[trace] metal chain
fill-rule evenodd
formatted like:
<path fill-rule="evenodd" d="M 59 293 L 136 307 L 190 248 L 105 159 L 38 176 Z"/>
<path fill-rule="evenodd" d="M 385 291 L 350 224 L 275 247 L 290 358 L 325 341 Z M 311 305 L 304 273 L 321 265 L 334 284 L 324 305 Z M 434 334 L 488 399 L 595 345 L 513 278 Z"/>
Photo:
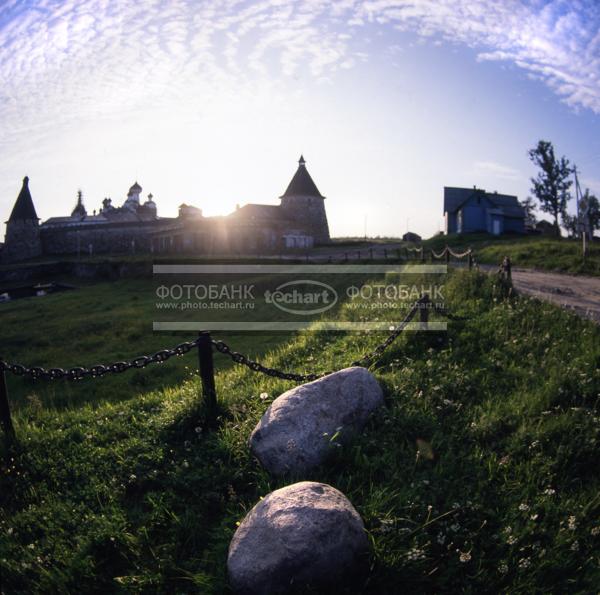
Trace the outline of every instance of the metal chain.
<path fill-rule="evenodd" d="M 132 368 L 144 368 L 151 363 L 161 363 L 175 356 L 180 356 L 184 355 L 197 346 L 197 340 L 182 343 L 171 349 L 163 349 L 151 355 L 139 356 L 130 361 L 120 361 L 105 365 L 101 364 L 92 366 L 88 368 L 79 366 L 73 367 L 67 369 L 59 368 L 27 367 L 23 365 L 0 360 L 0 370 L 10 372 L 17 376 L 28 376 L 34 379 L 54 380 L 58 379 L 77 380 L 89 377 L 95 378 L 110 374 L 122 373 Z"/>
<path fill-rule="evenodd" d="M 462 253 L 456 253 L 451 249 L 449 247 L 447 248 L 450 254 L 456 258 L 463 258 L 467 256 L 472 252 L 471 249 L 468 250 Z"/>
<path fill-rule="evenodd" d="M 142 369 L 153 363 L 161 363 L 175 356 L 181 356 L 186 354 L 198 345 L 199 338 L 193 341 L 184 342 L 171 349 L 161 350 L 150 356 L 139 356 L 130 361 L 121 361 L 106 365 L 95 365 L 88 368 L 79 366 L 66 369 L 58 368 L 27 367 L 21 364 L 11 363 L 0 359 L 0 371 L 7 371 L 17 376 L 28 376 L 34 379 L 45 379 L 54 380 L 58 379 L 77 380 L 89 377 L 94 378 L 101 377 L 107 374 L 115 374 L 122 373 L 132 368 Z M 245 366 L 255 372 L 259 372 L 272 377 L 300 382 L 310 382 L 333 372 L 325 372 L 318 374 L 299 374 L 280 370 L 266 366 L 234 350 L 222 340 L 211 339 L 211 343 L 218 352 L 231 358 L 234 362 Z M 349 364 L 353 366 L 368 367 L 380 358 L 388 347 L 393 343 L 414 317 L 417 311 L 422 307 L 428 307 L 429 299 L 421 298 L 412 307 L 401 323 L 390 333 L 386 339 L 372 350 L 359 359 Z M 445 309 L 433 304 L 433 309 L 451 320 L 465 320 L 459 317 L 452 316 Z"/>
<path fill-rule="evenodd" d="M 292 380 L 301 382 L 313 381 L 331 372 L 316 374 L 299 374 L 283 371 L 268 367 L 251 359 L 244 355 L 231 349 L 224 341 L 212 339 L 212 343 L 217 351 L 228 356 L 236 363 L 247 366 L 253 371 L 262 373 L 269 376 L 287 380 Z"/>

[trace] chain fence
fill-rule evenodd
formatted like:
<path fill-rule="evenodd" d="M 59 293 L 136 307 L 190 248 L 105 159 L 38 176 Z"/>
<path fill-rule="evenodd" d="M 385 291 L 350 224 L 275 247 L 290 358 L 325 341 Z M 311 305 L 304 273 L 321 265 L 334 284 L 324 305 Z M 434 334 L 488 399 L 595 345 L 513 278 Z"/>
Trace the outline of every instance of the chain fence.
<path fill-rule="evenodd" d="M 231 358 L 233 362 L 245 366 L 254 372 L 261 373 L 271 377 L 298 382 L 310 382 L 332 373 L 332 371 L 317 373 L 299 373 L 282 370 L 264 365 L 233 349 L 225 341 L 212 338 L 208 332 L 202 332 L 196 340 L 183 342 L 172 348 L 163 349 L 151 355 L 142 355 L 127 361 L 119 361 L 109 364 L 99 364 L 88 367 L 82 366 L 45 368 L 38 366 L 29 366 L 0 359 L 0 416 L 7 438 L 14 438 L 15 434 L 8 401 L 8 391 L 6 383 L 6 373 L 10 373 L 18 377 L 26 377 L 36 380 L 59 380 L 76 381 L 88 378 L 99 378 L 109 374 L 120 374 L 132 369 L 142 369 L 152 364 L 165 362 L 173 357 L 186 355 L 194 349 L 198 348 L 199 366 L 204 401 L 214 410 L 216 406 L 216 396 L 214 375 L 213 350 Z M 426 325 L 428 321 L 428 310 L 433 309 L 450 319 L 449 313 L 431 302 L 426 294 L 414 303 L 405 317 L 380 344 L 357 360 L 350 362 L 350 366 L 369 367 L 379 360 L 390 346 L 405 329 L 419 311 L 420 322 Z"/>

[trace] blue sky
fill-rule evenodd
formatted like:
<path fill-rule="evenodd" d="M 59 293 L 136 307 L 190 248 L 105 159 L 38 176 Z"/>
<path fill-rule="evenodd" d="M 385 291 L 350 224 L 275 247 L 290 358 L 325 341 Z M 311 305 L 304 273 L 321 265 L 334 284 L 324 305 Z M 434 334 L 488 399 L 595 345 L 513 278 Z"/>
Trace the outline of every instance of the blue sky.
<path fill-rule="evenodd" d="M 326 202 L 332 233 L 339 236 L 363 234 L 365 218 L 369 235 L 399 235 L 409 229 L 429 236 L 443 226 L 443 185 L 474 186 L 527 197 L 534 172 L 526 153 L 543 137 L 579 166 L 583 184 L 600 195 L 600 5 L 593 1 L 375 0 L 236 2 L 80 0 L 24 2 L 6 0 L 0 6 L 0 215 L 6 220 L 25 174 L 41 219 L 70 213 L 80 187 L 90 213 L 108 195 L 119 205 L 136 178 L 147 193 L 153 192 L 161 216 L 173 216 L 182 201 L 202 208 L 207 215 L 226 214 L 247 201 L 277 204 L 302 154 Z"/>

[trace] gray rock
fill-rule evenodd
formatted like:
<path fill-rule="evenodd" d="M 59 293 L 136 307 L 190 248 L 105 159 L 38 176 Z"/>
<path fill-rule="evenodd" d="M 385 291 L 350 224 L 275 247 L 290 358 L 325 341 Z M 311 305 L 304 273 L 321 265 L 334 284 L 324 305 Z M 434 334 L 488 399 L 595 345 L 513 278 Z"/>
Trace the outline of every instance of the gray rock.
<path fill-rule="evenodd" d="M 374 376 L 363 367 L 351 367 L 331 374 L 321 379 L 294 388 L 281 395 L 270 405 L 250 436 L 250 448 L 264 468 L 274 475 L 299 474 L 319 465 L 340 441 L 345 441 L 364 426 L 370 414 L 383 403 L 383 393 Z"/>
<path fill-rule="evenodd" d="M 315 589 L 320 589 L 333 584 L 339 585 L 353 578 L 362 569 L 367 558 L 368 541 L 361 518 L 348 500 L 341 492 L 326 484 L 311 482 L 300 482 L 272 492 L 254 506 L 237 529 L 230 544 L 227 563 L 230 583 L 235 592 L 248 595 L 259 594 L 263 595 L 301 591 L 308 585 Z"/>

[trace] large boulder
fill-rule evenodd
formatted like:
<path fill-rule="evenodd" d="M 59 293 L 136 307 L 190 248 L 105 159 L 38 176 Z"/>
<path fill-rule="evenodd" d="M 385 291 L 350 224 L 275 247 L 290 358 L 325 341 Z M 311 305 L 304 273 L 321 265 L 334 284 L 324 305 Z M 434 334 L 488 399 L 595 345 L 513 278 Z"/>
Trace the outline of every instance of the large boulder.
<path fill-rule="evenodd" d="M 270 405 L 250 436 L 250 448 L 264 468 L 274 475 L 300 474 L 320 464 L 334 447 L 362 429 L 371 413 L 383 403 L 383 394 L 380 386 L 372 374 L 362 367 L 350 367 L 311 382 L 294 388 L 282 394 Z"/>
<path fill-rule="evenodd" d="M 362 520 L 347 498 L 339 491 L 329 485 L 315 482 L 300 482 L 272 492 L 254 506 L 237 529 L 230 544 L 227 562 L 230 583 L 235 592 L 248 595 L 259 594 L 264 595 L 302 591 L 309 585 L 318 592 L 328 586 L 341 585 L 354 577 L 362 570 L 367 559 L 368 541 Z"/>

